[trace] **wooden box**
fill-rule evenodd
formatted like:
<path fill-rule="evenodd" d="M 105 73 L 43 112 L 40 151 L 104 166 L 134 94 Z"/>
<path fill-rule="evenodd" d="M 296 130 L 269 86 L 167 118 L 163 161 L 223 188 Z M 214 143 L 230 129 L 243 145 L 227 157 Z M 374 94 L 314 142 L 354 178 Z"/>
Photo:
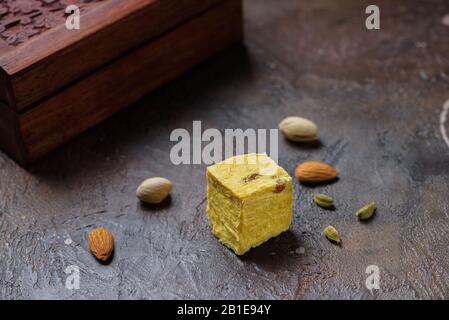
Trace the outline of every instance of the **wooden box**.
<path fill-rule="evenodd" d="M 242 34 L 242 0 L 7 0 L 0 2 L 0 146 L 8 154 L 22 164 L 31 162 L 153 90 L 226 47 L 241 40 Z M 80 30 L 67 30 L 65 9 L 70 4 L 76 4 L 80 9 Z"/>

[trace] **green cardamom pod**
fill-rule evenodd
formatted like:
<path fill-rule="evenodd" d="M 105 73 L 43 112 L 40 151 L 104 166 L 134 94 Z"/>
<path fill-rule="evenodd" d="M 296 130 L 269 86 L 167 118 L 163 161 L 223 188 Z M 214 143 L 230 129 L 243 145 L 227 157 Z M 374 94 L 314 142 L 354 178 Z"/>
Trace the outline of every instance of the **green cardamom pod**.
<path fill-rule="evenodd" d="M 313 198 L 314 202 L 321 207 L 328 209 L 332 208 L 334 207 L 333 200 L 330 196 L 323 194 L 317 194 L 313 196 Z"/>
<path fill-rule="evenodd" d="M 329 240 L 338 244 L 341 242 L 341 239 L 339 234 L 337 230 L 332 226 L 327 226 L 324 230 L 324 234 Z"/>
<path fill-rule="evenodd" d="M 359 219 L 363 220 L 368 219 L 373 215 L 376 209 L 376 206 L 374 202 L 371 202 L 358 210 L 356 213 L 356 215 Z"/>

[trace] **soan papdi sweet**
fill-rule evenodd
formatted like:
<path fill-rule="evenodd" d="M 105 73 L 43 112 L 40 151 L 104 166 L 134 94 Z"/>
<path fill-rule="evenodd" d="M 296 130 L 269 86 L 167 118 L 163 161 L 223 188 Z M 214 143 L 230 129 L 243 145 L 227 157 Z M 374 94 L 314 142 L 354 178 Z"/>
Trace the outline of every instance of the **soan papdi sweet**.
<path fill-rule="evenodd" d="M 248 154 L 233 157 L 216 164 L 207 168 L 207 195 L 208 199 L 207 214 L 213 234 L 224 244 L 233 250 L 236 254 L 240 255 L 287 230 L 292 222 L 292 179 L 284 169 L 279 166 L 265 154 Z"/>

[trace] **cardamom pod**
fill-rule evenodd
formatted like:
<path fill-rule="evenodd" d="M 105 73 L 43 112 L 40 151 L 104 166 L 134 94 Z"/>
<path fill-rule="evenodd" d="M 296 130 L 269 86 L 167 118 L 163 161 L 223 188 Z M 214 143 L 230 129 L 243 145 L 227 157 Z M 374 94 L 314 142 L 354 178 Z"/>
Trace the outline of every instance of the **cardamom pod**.
<path fill-rule="evenodd" d="M 314 202 L 319 206 L 323 208 L 329 209 L 334 207 L 333 201 L 332 197 L 329 196 L 324 194 L 317 194 L 313 196 L 313 198 Z"/>
<path fill-rule="evenodd" d="M 356 215 L 359 219 L 364 220 L 371 218 L 374 213 L 376 209 L 376 206 L 374 202 L 371 202 L 358 210 L 356 213 Z"/>
<path fill-rule="evenodd" d="M 341 239 L 339 234 L 337 230 L 332 226 L 327 226 L 324 230 L 324 234 L 327 238 L 329 240 L 338 244 L 341 242 Z"/>

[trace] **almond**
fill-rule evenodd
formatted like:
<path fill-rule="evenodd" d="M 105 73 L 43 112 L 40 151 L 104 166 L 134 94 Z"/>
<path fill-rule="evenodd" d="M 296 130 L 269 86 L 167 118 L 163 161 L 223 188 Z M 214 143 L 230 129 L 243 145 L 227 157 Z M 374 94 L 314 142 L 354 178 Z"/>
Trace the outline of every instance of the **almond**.
<path fill-rule="evenodd" d="M 287 139 L 292 141 L 299 142 L 308 142 L 313 141 L 317 139 L 318 129 L 316 125 L 311 121 L 305 118 L 297 117 L 291 116 L 293 117 L 288 117 L 284 119 L 280 122 L 279 127 L 281 131 Z"/>
<path fill-rule="evenodd" d="M 320 183 L 330 181 L 337 177 L 337 173 L 336 169 L 329 165 L 321 162 L 306 162 L 297 166 L 295 173 L 296 178 L 301 182 L 306 183 Z"/>
<path fill-rule="evenodd" d="M 162 202 L 168 195 L 172 189 L 172 182 L 167 179 L 159 177 L 154 177 L 145 180 L 141 183 L 136 191 L 136 195 L 141 201 L 152 204 L 156 204 Z"/>
<path fill-rule="evenodd" d="M 110 257 L 114 249 L 114 240 L 112 234 L 107 229 L 103 228 L 96 228 L 91 230 L 88 236 L 88 243 L 91 253 L 99 260 L 103 262 L 107 261 Z"/>

